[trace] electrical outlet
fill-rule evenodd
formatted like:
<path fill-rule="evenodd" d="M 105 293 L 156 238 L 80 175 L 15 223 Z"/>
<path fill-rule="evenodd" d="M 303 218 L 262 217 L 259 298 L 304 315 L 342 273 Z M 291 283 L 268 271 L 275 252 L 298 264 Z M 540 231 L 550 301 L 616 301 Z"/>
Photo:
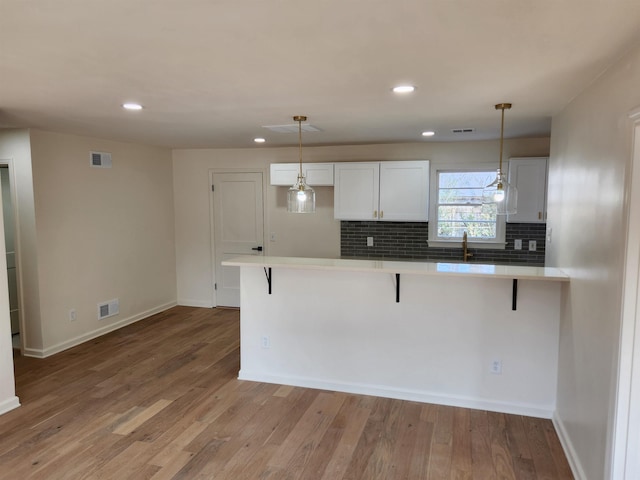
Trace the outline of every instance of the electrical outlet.
<path fill-rule="evenodd" d="M 367 237 L 367 247 L 373 247 L 374 245 L 374 237 Z"/>
<path fill-rule="evenodd" d="M 529 243 L 529 251 L 536 251 L 537 249 L 537 242 L 534 240 L 530 240 Z"/>
<path fill-rule="evenodd" d="M 270 348 L 270 337 L 267 335 L 263 335 L 261 338 L 261 345 L 263 349 L 267 349 Z"/>
<path fill-rule="evenodd" d="M 550 226 L 547 230 L 546 237 L 546 243 L 549 244 L 552 242 L 552 229 Z"/>
<path fill-rule="evenodd" d="M 497 375 L 501 375 L 502 373 L 502 361 L 498 359 L 494 359 L 491 363 L 490 368 L 490 373 Z"/>
<path fill-rule="evenodd" d="M 522 239 L 515 239 L 514 242 L 514 250 L 521 250 L 522 248 Z"/>
<path fill-rule="evenodd" d="M 69 310 L 69 320 L 72 321 L 76 321 L 77 319 L 77 314 L 76 309 L 73 309 L 73 308 Z"/>

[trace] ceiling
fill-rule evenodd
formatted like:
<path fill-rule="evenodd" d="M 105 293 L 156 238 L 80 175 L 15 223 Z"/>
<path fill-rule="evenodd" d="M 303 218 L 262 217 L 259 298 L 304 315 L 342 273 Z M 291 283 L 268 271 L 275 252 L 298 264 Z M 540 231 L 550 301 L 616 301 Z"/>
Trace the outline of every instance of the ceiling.
<path fill-rule="evenodd" d="M 296 145 L 297 134 L 272 133 L 262 126 L 292 124 L 292 115 L 307 115 L 311 124 L 322 131 L 303 134 L 304 145 L 327 145 L 406 142 L 425 142 L 498 138 L 501 113 L 493 108 L 495 103 L 512 102 L 514 107 L 506 113 L 506 137 L 548 136 L 552 117 L 640 39 L 640 1 L 636 0 L 293 0 L 0 0 L 0 127 L 29 127 L 174 148 L 213 147 L 226 148 Z M 418 90 L 402 96 L 390 92 L 396 84 L 413 84 Z M 127 100 L 142 103 L 144 110 L 130 113 L 120 107 Z M 475 134 L 451 134 L 453 128 L 475 128 Z M 421 136 L 423 130 L 437 131 L 430 140 Z M 256 146 L 253 137 L 266 137 L 266 144 Z"/>

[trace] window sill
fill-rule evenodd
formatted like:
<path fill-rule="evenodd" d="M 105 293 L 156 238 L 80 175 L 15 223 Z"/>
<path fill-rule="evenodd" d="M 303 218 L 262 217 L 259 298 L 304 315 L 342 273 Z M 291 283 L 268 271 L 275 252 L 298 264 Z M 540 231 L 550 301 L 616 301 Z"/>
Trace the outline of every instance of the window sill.
<path fill-rule="evenodd" d="M 506 242 L 477 242 L 473 241 L 468 243 L 468 248 L 473 249 L 489 249 L 504 250 L 506 247 Z M 462 248 L 462 240 L 438 240 L 436 241 L 428 240 L 428 247 L 451 248 Z"/>

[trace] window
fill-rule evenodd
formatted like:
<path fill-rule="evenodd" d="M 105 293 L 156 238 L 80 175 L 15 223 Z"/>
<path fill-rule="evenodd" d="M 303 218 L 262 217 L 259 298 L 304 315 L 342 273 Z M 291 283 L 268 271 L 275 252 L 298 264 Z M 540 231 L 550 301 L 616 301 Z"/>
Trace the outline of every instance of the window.
<path fill-rule="evenodd" d="M 435 197 L 432 203 L 434 209 L 431 216 L 432 220 L 429 226 L 430 245 L 440 242 L 454 241 L 459 242 L 466 230 L 469 242 L 491 244 L 491 248 L 499 248 L 497 244 L 504 244 L 504 218 L 496 216 L 496 206 L 482 203 L 482 194 L 483 188 L 495 179 L 495 170 L 438 170 L 436 174 Z"/>

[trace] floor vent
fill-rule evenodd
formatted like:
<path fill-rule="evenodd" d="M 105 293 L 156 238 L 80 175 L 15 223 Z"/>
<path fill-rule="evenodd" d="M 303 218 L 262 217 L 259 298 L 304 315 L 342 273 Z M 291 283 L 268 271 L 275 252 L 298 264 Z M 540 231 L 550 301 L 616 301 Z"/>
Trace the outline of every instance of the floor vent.
<path fill-rule="evenodd" d="M 98 304 L 97 307 L 98 315 L 98 319 L 101 320 L 109 317 L 114 316 L 119 314 L 119 299 L 115 299 L 110 301 Z"/>
<path fill-rule="evenodd" d="M 98 152 L 90 151 L 90 163 L 91 167 L 98 168 L 112 168 L 112 160 L 111 153 L 105 152 Z"/>

